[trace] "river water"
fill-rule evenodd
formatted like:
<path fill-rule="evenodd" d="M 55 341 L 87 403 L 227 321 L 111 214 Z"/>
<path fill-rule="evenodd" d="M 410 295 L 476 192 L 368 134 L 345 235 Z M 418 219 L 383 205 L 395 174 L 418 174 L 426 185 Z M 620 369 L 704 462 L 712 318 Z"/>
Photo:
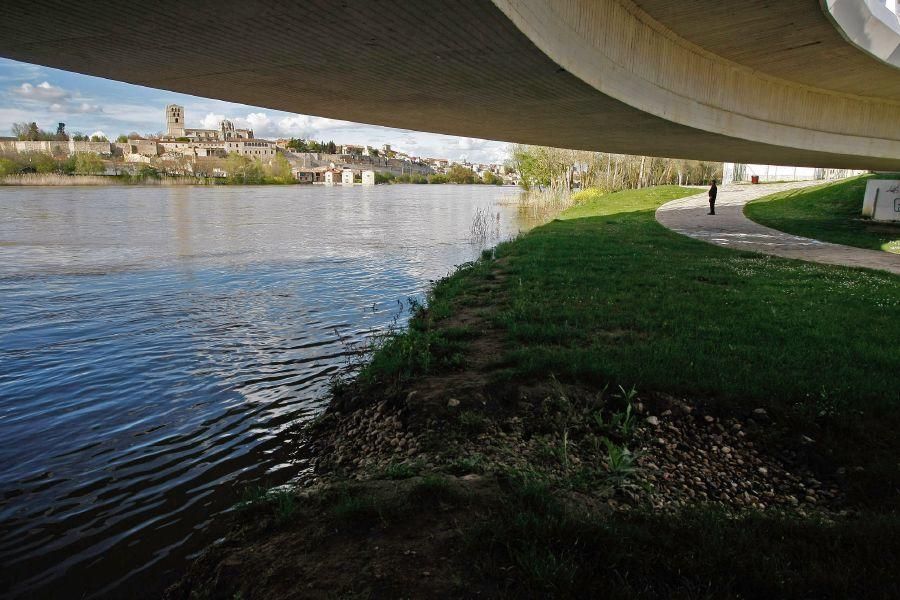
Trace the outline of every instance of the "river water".
<path fill-rule="evenodd" d="M 124 187 L 0 188 L 0 573 L 0 595 L 16 597 L 155 597 L 185 565 L 187 558 L 220 535 L 218 513 L 233 505 L 247 484 L 275 485 L 302 479 L 307 467 L 297 426 L 322 410 L 329 379 L 347 366 L 348 345 L 405 319 L 408 297 L 422 298 L 430 283 L 497 242 L 527 227 L 508 200 L 515 190 L 482 186 L 401 185 L 369 187 Z M 490 214 L 490 236 L 473 240 L 470 227 L 477 212 Z"/>

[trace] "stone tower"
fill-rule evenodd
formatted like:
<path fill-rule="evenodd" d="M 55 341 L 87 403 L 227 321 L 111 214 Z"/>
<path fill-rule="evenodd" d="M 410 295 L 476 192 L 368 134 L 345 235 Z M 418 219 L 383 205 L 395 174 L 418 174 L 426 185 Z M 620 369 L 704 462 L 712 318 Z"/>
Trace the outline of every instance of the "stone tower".
<path fill-rule="evenodd" d="M 167 135 L 173 137 L 183 137 L 185 134 L 184 119 L 184 109 L 182 106 L 171 104 L 166 107 L 166 113 Z"/>
<path fill-rule="evenodd" d="M 220 131 L 221 139 L 226 140 L 231 139 L 235 137 L 235 128 L 233 124 L 230 120 L 222 120 L 220 123 Z"/>

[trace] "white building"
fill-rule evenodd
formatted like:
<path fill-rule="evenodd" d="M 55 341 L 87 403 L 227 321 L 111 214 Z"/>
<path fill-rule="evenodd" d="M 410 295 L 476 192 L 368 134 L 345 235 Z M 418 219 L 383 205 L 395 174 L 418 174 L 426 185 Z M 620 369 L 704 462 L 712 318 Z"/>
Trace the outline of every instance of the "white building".
<path fill-rule="evenodd" d="M 333 170 L 329 169 L 324 172 L 324 185 L 334 185 L 337 183 L 339 183 L 338 178 L 339 173 Z"/>

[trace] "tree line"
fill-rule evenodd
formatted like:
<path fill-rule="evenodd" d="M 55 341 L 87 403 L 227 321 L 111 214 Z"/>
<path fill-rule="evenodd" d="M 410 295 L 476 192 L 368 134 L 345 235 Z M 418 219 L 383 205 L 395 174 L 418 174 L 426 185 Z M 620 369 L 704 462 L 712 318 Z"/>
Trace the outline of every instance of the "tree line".
<path fill-rule="evenodd" d="M 432 174 L 428 175 L 416 174 L 404 174 L 396 176 L 389 172 L 378 172 L 375 176 L 376 183 L 402 183 L 425 184 L 443 184 L 447 183 L 460 184 L 474 184 L 503 185 L 503 179 L 488 171 L 481 177 L 471 169 L 458 164 L 451 166 L 446 174 Z"/>
<path fill-rule="evenodd" d="M 11 128 L 14 137 L 19 141 L 83 141 L 108 142 L 108 139 L 104 136 L 97 135 L 89 136 L 80 132 L 75 132 L 70 136 L 65 129 L 65 123 L 59 123 L 56 132 L 52 132 L 42 129 L 34 122 L 19 122 L 13 124 Z"/>
<path fill-rule="evenodd" d="M 708 183 L 712 179 L 721 180 L 722 163 L 716 162 L 616 154 L 525 145 L 512 146 L 510 154 L 510 164 L 519 173 L 521 186 L 526 189 L 568 191 L 574 188 L 597 188 L 607 192 L 660 185 L 674 184 L 681 185 L 699 185 Z"/>
<path fill-rule="evenodd" d="M 306 140 L 292 137 L 286 145 L 286 147 L 298 153 L 314 153 L 337 154 L 338 146 L 332 141 L 327 142 L 321 141 Z"/>
<path fill-rule="evenodd" d="M 89 152 L 76 152 L 65 158 L 55 157 L 49 154 L 38 152 L 28 152 L 24 153 L 17 153 L 0 156 L 0 176 L 33 173 L 49 174 L 53 173 L 66 175 L 81 174 L 95 175 L 104 173 L 105 169 L 104 162 L 97 154 Z"/>

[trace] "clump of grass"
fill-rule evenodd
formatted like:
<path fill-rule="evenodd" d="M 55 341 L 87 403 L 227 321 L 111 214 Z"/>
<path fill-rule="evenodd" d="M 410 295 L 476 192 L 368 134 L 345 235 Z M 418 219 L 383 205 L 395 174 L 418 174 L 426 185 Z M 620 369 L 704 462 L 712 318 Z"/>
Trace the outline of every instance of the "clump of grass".
<path fill-rule="evenodd" d="M 464 410 L 459 413 L 457 419 L 460 428 L 466 433 L 471 435 L 475 435 L 485 433 L 489 428 L 492 421 L 480 413 L 472 410 Z"/>
<path fill-rule="evenodd" d="M 455 504 L 464 498 L 460 489 L 452 484 L 447 478 L 437 474 L 428 474 L 420 482 L 416 483 L 410 491 L 409 497 L 414 502 Z"/>
<path fill-rule="evenodd" d="M 239 510 L 244 510 L 256 507 L 268 501 L 269 488 L 265 486 L 257 484 L 253 484 L 245 487 L 240 491 L 239 500 L 234 507 Z"/>
<path fill-rule="evenodd" d="M 607 433 L 616 435 L 624 439 L 628 439 L 633 435 L 637 422 L 637 417 L 634 411 L 632 402 L 637 393 L 634 387 L 627 391 L 619 385 L 621 393 L 621 398 L 625 403 L 625 409 L 620 411 L 613 412 L 609 418 L 604 418 L 602 410 L 595 411 L 592 416 L 597 427 L 602 431 Z"/>
<path fill-rule="evenodd" d="M 273 504 L 276 520 L 279 524 L 283 524 L 292 519 L 296 514 L 298 506 L 296 497 L 293 492 L 286 490 L 280 490 L 272 494 L 270 501 Z"/>
<path fill-rule="evenodd" d="M 293 518 L 299 507 L 295 493 L 291 490 L 286 488 L 271 489 L 259 484 L 255 484 L 246 487 L 241 491 L 240 500 L 234 507 L 238 510 L 246 510 L 265 507 L 271 510 L 278 524 L 283 524 Z"/>
<path fill-rule="evenodd" d="M 484 472 L 484 468 L 485 459 L 483 454 L 479 453 L 475 453 L 471 455 L 455 459 L 447 465 L 446 470 L 450 473 L 454 475 L 479 474 Z"/>
<path fill-rule="evenodd" d="M 562 470 L 568 471 L 570 462 L 569 457 L 569 434 L 568 430 L 564 430 L 562 434 L 558 439 L 554 438 L 546 439 L 537 438 L 537 452 L 538 456 L 545 464 L 558 465 L 564 469 Z"/>
<path fill-rule="evenodd" d="M 350 527 L 370 526 L 384 520 L 383 513 L 383 507 L 375 496 L 366 494 L 355 493 L 345 489 L 340 491 L 330 507 L 331 515 L 337 522 Z"/>
<path fill-rule="evenodd" d="M 386 466 L 381 476 L 386 479 L 397 480 L 408 479 L 417 475 L 421 469 L 421 465 L 405 462 L 401 463 L 393 462 Z"/>
<path fill-rule="evenodd" d="M 582 466 L 571 473 L 565 483 L 572 489 L 584 492 L 588 492 L 597 497 L 612 495 L 615 491 L 615 486 L 611 484 L 606 470 L 590 466 Z"/>
<path fill-rule="evenodd" d="M 606 464 L 609 480 L 617 487 L 622 487 L 637 474 L 638 470 L 637 460 L 639 455 L 629 450 L 625 445 L 618 445 L 612 442 L 607 438 L 602 438 L 607 450 Z"/>

